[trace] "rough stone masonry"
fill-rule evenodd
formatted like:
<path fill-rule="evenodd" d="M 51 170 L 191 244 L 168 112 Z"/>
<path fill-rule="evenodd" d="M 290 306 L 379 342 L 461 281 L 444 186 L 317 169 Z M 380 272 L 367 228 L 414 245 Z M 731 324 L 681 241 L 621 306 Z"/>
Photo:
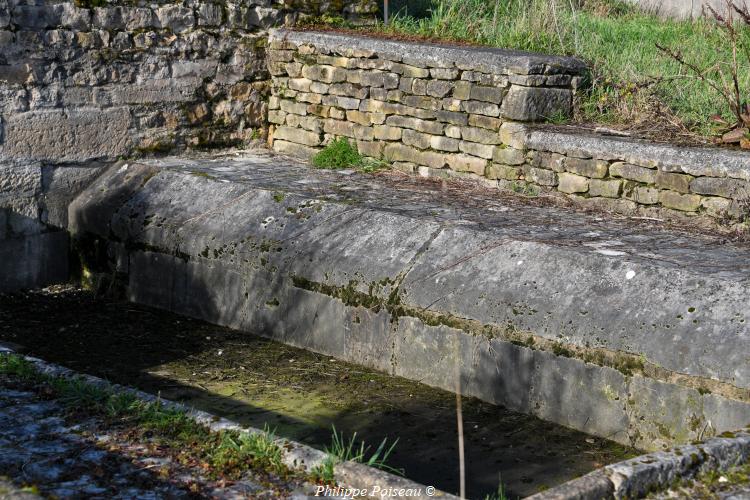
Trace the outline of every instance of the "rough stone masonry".
<path fill-rule="evenodd" d="M 338 0 L 162 1 L 144 2 L 77 0 L 73 3 L 48 0 L 0 0 L 0 242 L 0 269 L 8 265 L 7 278 L 0 281 L 0 291 L 67 278 L 67 235 L 58 229 L 66 227 L 67 205 L 75 194 L 97 176 L 105 163 L 135 154 L 155 154 L 187 147 L 204 148 L 237 145 L 265 135 L 269 78 L 265 57 L 267 28 L 326 13 L 352 18 L 372 17 L 377 7 L 372 0 Z"/>

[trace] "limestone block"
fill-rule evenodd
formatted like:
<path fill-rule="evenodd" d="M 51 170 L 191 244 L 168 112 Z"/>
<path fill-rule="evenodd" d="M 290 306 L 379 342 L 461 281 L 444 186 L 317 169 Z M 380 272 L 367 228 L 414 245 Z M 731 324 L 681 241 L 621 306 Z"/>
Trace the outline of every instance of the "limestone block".
<path fill-rule="evenodd" d="M 453 88 L 453 84 L 451 82 L 443 80 L 432 80 L 427 83 L 426 94 L 433 97 L 442 98 L 446 96 L 451 92 Z"/>
<path fill-rule="evenodd" d="M 302 70 L 302 74 L 305 78 L 326 83 L 335 83 L 347 81 L 347 71 L 341 68 L 331 66 L 319 65 L 315 65 L 313 66 L 304 66 Z"/>
<path fill-rule="evenodd" d="M 517 167 L 500 164 L 492 163 L 487 169 L 487 176 L 489 179 L 493 179 L 516 180 L 520 178 L 521 169 Z"/>
<path fill-rule="evenodd" d="M 451 111 L 441 110 L 437 112 L 437 119 L 443 122 L 449 123 L 455 125 L 459 125 L 466 126 L 468 122 L 469 117 L 466 113 Z"/>
<path fill-rule="evenodd" d="M 429 148 L 431 144 L 431 138 L 436 136 L 432 136 L 425 134 L 409 129 L 404 129 L 402 133 L 402 141 L 405 145 L 409 146 L 413 146 L 419 149 L 423 150 Z"/>
<path fill-rule="evenodd" d="M 501 113 L 504 118 L 521 121 L 540 121 L 559 114 L 567 116 L 572 112 L 572 93 L 569 89 L 526 87 L 512 85 L 503 99 Z"/>
<path fill-rule="evenodd" d="M 311 104 L 321 104 L 323 98 L 320 94 L 314 93 L 304 93 L 302 92 L 296 95 L 296 101 Z"/>
<path fill-rule="evenodd" d="M 564 161 L 565 169 L 569 172 L 591 178 L 603 178 L 607 175 L 609 164 L 603 160 L 573 158 L 575 157 L 569 157 Z"/>
<path fill-rule="evenodd" d="M 346 110 L 346 120 L 355 123 L 366 126 L 371 125 L 370 114 L 368 113 L 361 112 L 357 110 Z"/>
<path fill-rule="evenodd" d="M 441 107 L 439 101 L 431 97 L 423 96 L 406 96 L 402 98 L 401 102 L 406 105 L 411 107 L 424 109 L 431 110 L 439 110 Z"/>
<path fill-rule="evenodd" d="M 620 197 L 622 190 L 622 180 L 611 180 L 591 179 L 589 183 L 589 194 L 595 197 L 618 198 Z"/>
<path fill-rule="evenodd" d="M 38 199 L 42 191 L 42 168 L 38 165 L 15 166 L 11 165 L 0 165 L 0 208 L 8 209 L 21 216 L 35 220 L 39 217 Z"/>
<path fill-rule="evenodd" d="M 286 118 L 286 124 L 291 127 L 299 127 L 312 132 L 319 134 L 322 132 L 322 122 L 315 116 L 307 115 L 309 116 L 302 116 L 290 114 Z"/>
<path fill-rule="evenodd" d="M 269 123 L 278 124 L 284 124 L 286 120 L 287 115 L 285 112 L 276 110 L 270 110 L 268 113 L 267 119 Z M 297 116 L 296 114 L 291 116 Z"/>
<path fill-rule="evenodd" d="M 395 73 L 399 74 L 407 78 L 426 78 L 431 75 L 428 69 L 412 66 L 405 64 L 396 63 L 392 65 L 391 70 Z"/>
<path fill-rule="evenodd" d="M 454 84 L 453 97 L 460 100 L 469 100 L 472 86 L 470 82 L 463 81 L 459 81 Z"/>
<path fill-rule="evenodd" d="M 468 124 L 473 127 L 477 127 L 484 128 L 498 132 L 503 122 L 500 119 L 487 116 L 479 115 L 469 115 Z"/>
<path fill-rule="evenodd" d="M 386 120 L 386 124 L 390 126 L 411 129 L 430 134 L 437 135 L 441 135 L 444 129 L 444 125 L 438 122 L 422 120 L 417 118 L 395 115 L 393 116 L 389 116 Z"/>
<path fill-rule="evenodd" d="M 192 9 L 183 6 L 178 4 L 162 6 L 156 9 L 155 13 L 161 28 L 166 28 L 175 33 L 181 33 L 189 30 L 194 27 L 194 15 Z"/>
<path fill-rule="evenodd" d="M 527 129 L 524 125 L 518 123 L 506 122 L 500 126 L 500 136 L 502 143 L 516 149 L 525 149 L 528 134 Z"/>
<path fill-rule="evenodd" d="M 503 143 L 499 133 L 484 128 L 462 127 L 462 136 L 465 140 L 485 144 L 494 145 Z"/>
<path fill-rule="evenodd" d="M 357 141 L 357 148 L 360 153 L 366 156 L 373 158 L 381 158 L 383 154 L 384 146 L 383 142 L 363 141 Z"/>
<path fill-rule="evenodd" d="M 636 203 L 650 205 L 655 204 L 659 202 L 659 190 L 657 189 L 641 186 L 631 181 L 623 183 L 623 196 L 626 198 L 636 202 Z"/>
<path fill-rule="evenodd" d="M 494 150 L 493 161 L 500 164 L 513 166 L 522 165 L 525 161 L 525 156 L 524 151 L 506 147 L 499 147 Z"/>
<path fill-rule="evenodd" d="M 290 78 L 288 81 L 288 86 L 290 89 L 302 92 L 310 92 L 310 87 L 313 81 L 306 78 Z"/>
<path fill-rule="evenodd" d="M 694 212 L 701 206 L 701 196 L 694 194 L 680 194 L 676 192 L 667 190 L 661 190 L 658 199 L 662 206 L 682 211 Z"/>
<path fill-rule="evenodd" d="M 340 64 L 326 63 L 327 64 L 336 65 L 341 67 L 345 67 L 349 69 L 357 68 L 364 69 L 374 69 L 378 70 L 399 72 L 392 69 L 397 65 L 397 64 L 385 59 L 362 59 L 340 58 L 349 61 L 346 66 L 341 66 Z"/>
<path fill-rule="evenodd" d="M 688 175 L 661 171 L 657 171 L 655 178 L 655 184 L 659 187 L 682 193 L 687 193 L 690 191 L 689 186 L 693 177 Z"/>
<path fill-rule="evenodd" d="M 341 83 L 331 84 L 328 90 L 331 95 L 335 95 L 352 97 L 358 99 L 364 99 L 368 97 L 368 89 L 364 87 L 347 82 L 345 83 Z"/>
<path fill-rule="evenodd" d="M 307 105 L 303 103 L 299 103 L 291 100 L 284 99 L 279 101 L 279 106 L 281 110 L 285 112 L 305 116 L 303 115 L 307 115 Z"/>
<path fill-rule="evenodd" d="M 431 68 L 429 73 L 432 78 L 442 80 L 456 80 L 459 76 L 460 72 L 456 69 L 450 68 Z"/>
<path fill-rule="evenodd" d="M 479 101 L 483 101 L 498 104 L 502 102 L 505 91 L 503 88 L 479 86 L 475 85 L 471 87 L 470 94 L 470 99 Z"/>
<path fill-rule="evenodd" d="M 452 170 L 458 172 L 470 172 L 479 175 L 484 175 L 487 164 L 487 160 L 464 154 L 445 154 L 442 158 L 442 166 L 439 161 L 427 166 L 435 168 L 443 168 L 446 166 Z"/>
<path fill-rule="evenodd" d="M 328 55 L 319 54 L 317 57 L 318 64 L 333 66 L 342 68 L 351 69 L 357 67 L 357 60 L 345 57 L 328 56 Z"/>
<path fill-rule="evenodd" d="M 280 140 L 275 140 L 273 143 L 273 149 L 280 153 L 302 158 L 309 158 L 315 155 L 319 151 L 314 148 L 296 143 Z"/>
<path fill-rule="evenodd" d="M 485 115 L 487 116 L 496 117 L 500 115 L 500 107 L 493 103 L 471 100 L 473 101 L 466 101 L 462 102 L 462 109 L 468 113 L 473 114 Z"/>
<path fill-rule="evenodd" d="M 471 142 L 464 141 L 460 141 L 459 148 L 462 152 L 475 156 L 486 159 L 492 159 L 494 154 L 495 146 Z"/>
<path fill-rule="evenodd" d="M 534 167 L 547 168 L 559 173 L 565 171 L 564 165 L 567 158 L 563 155 L 556 153 L 552 153 L 536 151 L 531 151 L 531 163 Z"/>
<path fill-rule="evenodd" d="M 705 209 L 707 214 L 711 216 L 718 217 L 726 215 L 729 211 L 732 202 L 728 199 L 720 197 L 713 197 L 704 197 L 701 201 L 701 207 Z"/>
<path fill-rule="evenodd" d="M 652 169 L 642 167 L 622 162 L 615 162 L 610 167 L 610 175 L 649 184 L 653 184 L 656 179 L 656 171 Z"/>
<path fill-rule="evenodd" d="M 430 143 L 430 147 L 435 150 L 451 152 L 457 152 L 459 149 L 459 141 L 456 139 L 443 136 L 431 136 Z"/>
<path fill-rule="evenodd" d="M 550 170 L 533 167 L 529 165 L 524 165 L 523 170 L 524 176 L 526 180 L 544 186 L 556 186 L 558 183 L 558 174 Z"/>
<path fill-rule="evenodd" d="M 719 196 L 724 198 L 745 199 L 750 198 L 750 185 L 748 182 L 736 179 L 707 177 L 699 177 L 692 180 L 690 184 L 690 191 L 694 193 L 701 194 Z"/>
<path fill-rule="evenodd" d="M 368 126 L 364 126 L 337 120 L 328 119 L 324 121 L 324 131 L 329 134 L 340 136 L 348 137 L 361 140 L 370 141 L 374 140 L 374 132 L 372 127 Z"/>
<path fill-rule="evenodd" d="M 461 128 L 457 126 L 450 125 L 446 127 L 444 133 L 447 137 L 452 138 L 460 139 L 461 137 Z"/>
<path fill-rule="evenodd" d="M 4 141 L 0 146 L 0 158 L 26 159 L 61 162 L 68 161 L 84 161 L 96 158 L 113 158 L 128 154 L 132 145 L 131 135 L 129 131 L 131 120 L 129 109 L 119 108 L 100 109 L 91 107 L 67 110 L 51 109 L 17 113 L 7 117 L 3 133 Z"/>
<path fill-rule="evenodd" d="M 384 153 L 384 157 L 389 160 L 392 161 L 406 162 L 418 164 L 423 164 L 422 156 L 422 152 L 416 149 L 400 143 L 390 143 L 385 146 Z"/>
<path fill-rule="evenodd" d="M 386 125 L 379 125 L 374 127 L 374 136 L 376 140 L 396 141 L 401 140 L 402 134 L 402 128 L 394 127 Z"/>
<path fill-rule="evenodd" d="M 586 193 L 589 189 L 589 178 L 566 172 L 558 174 L 558 190 L 565 193 Z"/>

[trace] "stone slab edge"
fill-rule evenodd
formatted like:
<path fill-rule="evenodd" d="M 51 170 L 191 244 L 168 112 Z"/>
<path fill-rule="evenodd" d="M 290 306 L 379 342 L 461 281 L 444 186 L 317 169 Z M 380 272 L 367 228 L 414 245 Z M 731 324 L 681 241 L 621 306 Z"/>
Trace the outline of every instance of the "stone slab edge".
<path fill-rule="evenodd" d="M 741 179 L 750 181 L 750 153 L 714 147 L 687 147 L 668 144 L 655 143 L 640 139 L 602 136 L 583 131 L 563 131 L 540 127 L 528 127 L 525 136 L 525 147 L 531 150 L 548 151 L 571 156 L 590 157 L 606 160 L 621 160 L 640 165 L 649 165 L 670 172 L 683 172 L 694 176 L 727 177 Z"/>
<path fill-rule="evenodd" d="M 360 36 L 329 32 L 299 31 L 280 28 L 270 30 L 270 40 L 287 41 L 298 45 L 308 44 L 344 54 L 357 50 L 370 52 L 391 60 L 432 62 L 439 67 L 445 67 L 446 63 L 454 63 L 457 67 L 489 72 L 527 74 L 543 74 L 568 73 L 584 75 L 587 71 L 587 66 L 582 60 L 574 57 L 548 55 L 529 52 L 477 46 L 459 46 L 435 43 L 422 43 L 395 41 L 368 36 Z"/>
<path fill-rule="evenodd" d="M 750 433 L 738 432 L 729 437 L 721 437 L 713 438 L 701 443 L 681 446 L 668 451 L 650 453 L 628 460 L 606 466 L 588 474 L 527 498 L 535 500 L 581 500 L 609 498 L 639 498 L 650 492 L 666 489 L 676 480 L 692 478 L 698 473 L 710 470 L 725 470 L 733 466 L 747 462 L 750 457 Z"/>
<path fill-rule="evenodd" d="M 98 387 L 107 388 L 120 392 L 127 392 L 146 402 L 158 402 L 167 407 L 182 411 L 196 422 L 206 426 L 213 432 L 227 430 L 257 434 L 264 434 L 263 430 L 245 426 L 231 420 L 132 388 L 109 382 L 96 376 L 81 373 L 34 357 L 23 355 L 4 345 L 0 345 L 0 353 L 15 354 L 34 364 L 38 371 L 49 376 L 64 378 L 82 378 L 85 382 Z M 343 462 L 335 466 L 334 471 L 337 483 L 347 487 L 372 491 L 375 486 L 385 489 L 409 489 L 423 493 L 411 496 L 426 498 L 437 497 L 449 499 L 459 498 L 434 488 L 431 495 L 426 494 L 427 487 L 419 483 L 356 462 Z M 293 469 L 302 469 L 309 472 L 317 466 L 322 465 L 328 454 L 324 452 L 298 442 L 279 437 L 276 442 L 282 450 L 284 464 Z"/>

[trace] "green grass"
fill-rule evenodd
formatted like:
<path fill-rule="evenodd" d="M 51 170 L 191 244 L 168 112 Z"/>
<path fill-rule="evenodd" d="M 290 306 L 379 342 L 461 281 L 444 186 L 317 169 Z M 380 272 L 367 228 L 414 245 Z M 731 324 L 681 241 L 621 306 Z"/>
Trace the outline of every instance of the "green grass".
<path fill-rule="evenodd" d="M 712 21 L 704 19 L 689 21 L 663 20 L 615 0 L 435 0 L 429 16 L 421 19 L 398 15 L 388 27 L 378 27 L 385 31 L 476 42 L 485 45 L 553 54 L 576 55 L 588 61 L 592 68 L 591 89 L 582 97 L 577 110 L 577 119 L 607 123 L 633 123 L 641 120 L 666 125 L 673 121 L 700 135 L 712 135 L 715 131 L 709 116 L 716 114 L 732 119 L 728 107 L 708 85 L 696 79 L 678 63 L 657 48 L 657 43 L 681 52 L 687 61 L 699 64 L 703 68 L 719 65 L 726 74 L 728 64 L 731 60 L 731 49 L 725 34 Z M 750 70 L 746 62 L 741 68 L 741 78 L 746 94 L 750 86 Z M 750 47 L 750 30 L 743 29 L 740 36 L 746 47 Z M 717 70 L 707 74 L 713 81 L 720 82 L 721 78 Z"/>
<path fill-rule="evenodd" d="M 287 478 L 292 472 L 282 462 L 283 451 L 276 442 L 275 434 L 267 428 L 261 433 L 252 433 L 227 430 L 213 433 L 205 426 L 196 422 L 180 409 L 167 406 L 158 401 L 152 402 L 142 400 L 130 393 L 113 391 L 110 387 L 95 385 L 82 378 L 67 378 L 50 376 L 39 372 L 34 364 L 17 355 L 11 354 L 0 354 L 0 373 L 17 377 L 27 382 L 45 385 L 60 402 L 73 412 L 99 415 L 112 424 L 126 424 L 135 428 L 140 432 L 149 431 L 162 443 L 182 453 L 187 453 L 207 464 L 211 475 L 233 478 L 239 477 L 250 467 Z"/>
<path fill-rule="evenodd" d="M 316 154 L 312 159 L 313 165 L 318 168 L 336 170 L 350 168 L 354 168 L 364 172 L 373 172 L 387 167 L 387 163 L 383 161 L 366 157 L 360 154 L 347 138 L 341 137 L 332 141 Z"/>
<path fill-rule="evenodd" d="M 387 448 L 387 438 L 384 438 L 376 450 L 368 456 L 370 448 L 364 441 L 357 442 L 357 433 L 355 432 L 348 441 L 342 433 L 338 433 L 334 425 L 332 429 L 332 442 L 330 447 L 325 449 L 329 456 L 334 458 L 336 462 L 351 461 L 364 464 L 368 466 L 377 468 L 401 475 L 403 475 L 404 471 L 392 467 L 387 464 L 388 460 L 398 442 L 398 438 Z"/>

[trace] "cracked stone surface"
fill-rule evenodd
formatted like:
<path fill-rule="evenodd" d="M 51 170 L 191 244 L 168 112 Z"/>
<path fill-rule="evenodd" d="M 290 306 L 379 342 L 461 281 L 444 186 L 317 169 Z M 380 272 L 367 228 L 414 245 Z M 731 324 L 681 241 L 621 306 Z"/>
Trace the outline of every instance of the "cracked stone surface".
<path fill-rule="evenodd" d="M 123 432 L 107 428 L 99 418 L 81 416 L 70 412 L 61 402 L 20 384 L 12 378 L 0 374 L 0 495 L 2 499 L 20 500 L 36 496 L 19 489 L 35 490 L 46 497 L 120 499 L 205 498 L 237 499 L 251 497 L 278 498 L 278 492 L 258 483 L 249 471 L 240 481 L 223 483 L 208 479 L 198 468 L 180 464 L 167 454 L 151 447 L 148 442 L 129 442 Z M 9 478 L 4 484 L 3 477 Z M 288 485 L 290 491 L 295 486 Z"/>

